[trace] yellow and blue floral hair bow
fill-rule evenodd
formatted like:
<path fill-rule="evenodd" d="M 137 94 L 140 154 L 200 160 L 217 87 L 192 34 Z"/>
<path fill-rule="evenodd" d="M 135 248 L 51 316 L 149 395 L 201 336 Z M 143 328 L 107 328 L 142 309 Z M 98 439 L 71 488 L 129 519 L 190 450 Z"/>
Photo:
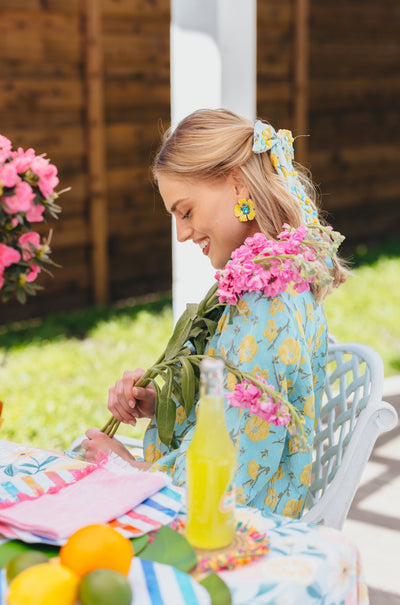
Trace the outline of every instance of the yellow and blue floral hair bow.
<path fill-rule="evenodd" d="M 269 158 L 276 172 L 284 178 L 288 189 L 292 193 L 298 198 L 300 207 L 302 209 L 304 224 L 311 223 L 318 224 L 318 214 L 312 203 L 307 197 L 305 189 L 298 176 L 298 174 L 295 170 L 292 163 L 294 156 L 293 142 L 294 140 L 291 131 L 282 129 L 276 132 L 273 127 L 258 120 L 255 122 L 254 133 L 253 152 L 257 154 L 261 153 L 268 152 Z"/>

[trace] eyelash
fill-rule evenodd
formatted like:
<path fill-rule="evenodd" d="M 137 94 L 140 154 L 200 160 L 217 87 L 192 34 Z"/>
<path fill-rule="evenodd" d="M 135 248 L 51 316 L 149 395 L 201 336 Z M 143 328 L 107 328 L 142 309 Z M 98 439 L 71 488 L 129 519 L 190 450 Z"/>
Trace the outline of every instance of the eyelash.
<path fill-rule="evenodd" d="M 189 218 L 190 214 L 191 214 L 191 210 L 188 210 L 182 217 L 182 219 L 186 219 Z"/>

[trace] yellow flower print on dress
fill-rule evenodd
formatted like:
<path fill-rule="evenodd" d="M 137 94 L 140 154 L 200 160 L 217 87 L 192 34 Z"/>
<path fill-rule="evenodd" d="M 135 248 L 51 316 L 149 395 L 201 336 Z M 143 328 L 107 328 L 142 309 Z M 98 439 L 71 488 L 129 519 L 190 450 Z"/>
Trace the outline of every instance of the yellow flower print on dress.
<path fill-rule="evenodd" d="M 186 418 L 186 415 L 183 407 L 181 406 L 177 408 L 176 413 L 176 422 L 181 425 Z"/>
<path fill-rule="evenodd" d="M 308 488 L 310 486 L 311 482 L 311 477 L 312 463 L 306 465 L 300 475 L 300 481 L 304 486 Z"/>
<path fill-rule="evenodd" d="M 271 315 L 275 315 L 280 312 L 282 312 L 285 310 L 285 306 L 279 298 L 274 298 L 271 302 L 269 311 Z"/>
<path fill-rule="evenodd" d="M 295 316 L 298 328 L 301 335 L 304 336 L 304 329 L 302 317 L 300 311 L 297 309 L 295 313 Z"/>
<path fill-rule="evenodd" d="M 284 476 L 282 465 L 280 465 L 277 470 L 272 476 L 270 480 L 271 485 L 272 484 L 275 484 L 277 480 L 279 480 L 283 478 Z"/>
<path fill-rule="evenodd" d="M 169 469 L 169 466 L 166 464 L 160 465 L 162 464 L 153 464 L 150 470 L 152 472 L 160 471 L 161 472 L 168 473 Z"/>
<path fill-rule="evenodd" d="M 211 356 L 216 356 L 216 350 L 212 348 L 208 348 L 206 352 L 206 355 Z"/>
<path fill-rule="evenodd" d="M 255 460 L 251 460 L 248 465 L 248 474 L 250 478 L 254 480 L 257 476 L 259 471 L 259 465 Z"/>
<path fill-rule="evenodd" d="M 150 443 L 147 447 L 144 454 L 144 457 L 147 462 L 155 463 L 159 458 L 160 459 L 162 455 L 160 451 L 156 447 L 155 443 Z"/>
<path fill-rule="evenodd" d="M 314 398 L 315 400 L 314 394 L 312 395 L 306 399 L 303 410 L 304 415 L 312 419 L 315 417 L 315 413 Z"/>
<path fill-rule="evenodd" d="M 251 441 L 256 442 L 267 438 L 269 434 L 270 430 L 270 424 L 263 419 L 253 414 L 246 424 L 244 430 L 245 433 Z"/>
<path fill-rule="evenodd" d="M 297 363 L 300 357 L 301 351 L 301 346 L 299 342 L 292 337 L 287 337 L 283 342 L 278 349 L 278 355 L 281 361 L 286 365 L 291 365 Z"/>
<path fill-rule="evenodd" d="M 230 371 L 227 375 L 226 380 L 226 386 L 228 390 L 233 391 L 234 391 L 236 383 L 236 379 L 233 373 L 231 372 Z"/>
<path fill-rule="evenodd" d="M 252 374 L 255 376 L 259 376 L 265 379 L 266 381 L 269 377 L 269 373 L 268 370 L 264 369 L 263 371 L 259 366 L 255 365 L 257 366 L 253 366 Z"/>
<path fill-rule="evenodd" d="M 247 318 L 250 314 L 250 308 L 247 302 L 242 299 L 238 301 L 236 306 L 238 310 L 239 315 L 243 316 L 245 321 L 247 321 Z"/>
<path fill-rule="evenodd" d="M 290 499 L 285 505 L 281 514 L 284 516 L 289 516 L 287 517 L 295 518 L 299 516 L 302 510 L 303 506 L 303 501 L 301 498 L 300 500 Z"/>
<path fill-rule="evenodd" d="M 247 335 L 242 342 L 239 347 L 239 356 L 240 362 L 251 362 L 257 353 L 258 349 L 258 345 L 253 335 Z"/>
<path fill-rule="evenodd" d="M 321 324 L 318 330 L 317 334 L 315 338 L 314 348 L 314 352 L 316 352 L 318 350 L 322 343 L 321 337 L 324 330 L 324 326 L 325 325 Z"/>
<path fill-rule="evenodd" d="M 264 504 L 272 509 L 274 508 L 277 503 L 279 499 L 274 487 L 271 487 L 267 489 L 267 495 L 264 501 Z"/>
<path fill-rule="evenodd" d="M 227 322 L 228 318 L 227 315 L 223 314 L 218 323 L 218 324 L 217 328 L 220 333 L 222 333 L 226 330 L 227 326 Z"/>
<path fill-rule="evenodd" d="M 244 504 L 246 500 L 245 492 L 243 487 L 242 486 L 238 488 L 237 487 L 235 495 L 235 499 L 238 504 Z"/>
<path fill-rule="evenodd" d="M 226 359 L 226 351 L 224 346 L 221 346 L 220 349 L 220 356 L 224 359 Z"/>
<path fill-rule="evenodd" d="M 310 303 L 306 305 L 306 313 L 308 318 L 312 323 L 313 319 L 313 305 Z"/>
<path fill-rule="evenodd" d="M 276 338 L 277 334 L 277 330 L 276 326 L 275 321 L 274 319 L 270 319 L 266 322 L 268 327 L 264 330 L 263 336 L 267 338 L 269 342 L 271 342 Z"/>
<path fill-rule="evenodd" d="M 279 389 L 281 393 L 291 393 L 293 390 L 293 381 L 289 379 L 283 379 L 280 383 L 280 387 Z"/>

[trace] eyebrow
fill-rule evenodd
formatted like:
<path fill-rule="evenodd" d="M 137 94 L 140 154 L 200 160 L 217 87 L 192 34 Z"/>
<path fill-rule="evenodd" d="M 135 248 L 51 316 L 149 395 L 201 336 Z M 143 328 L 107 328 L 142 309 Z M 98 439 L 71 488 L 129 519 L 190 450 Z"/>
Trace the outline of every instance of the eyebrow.
<path fill-rule="evenodd" d="M 171 214 L 175 212 L 176 209 L 179 204 L 180 203 L 189 199 L 190 198 L 180 198 L 173 204 L 170 210 L 170 212 Z"/>

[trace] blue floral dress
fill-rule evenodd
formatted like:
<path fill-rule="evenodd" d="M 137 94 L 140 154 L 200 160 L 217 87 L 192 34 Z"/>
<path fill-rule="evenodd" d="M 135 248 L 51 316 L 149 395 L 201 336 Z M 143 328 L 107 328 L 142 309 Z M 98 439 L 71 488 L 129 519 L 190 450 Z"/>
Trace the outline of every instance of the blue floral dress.
<path fill-rule="evenodd" d="M 321 406 L 327 357 L 327 326 L 323 305 L 317 303 L 310 291 L 298 294 L 292 287 L 274 299 L 255 292 L 245 294 L 238 303 L 231 323 L 229 323 L 229 307 L 223 312 L 215 334 L 209 341 L 206 352 L 228 359 L 244 371 L 260 375 L 284 395 L 303 415 L 308 442 L 312 446 L 315 422 Z M 275 426 L 241 408 L 230 406 L 225 400 L 225 410 L 228 429 L 237 452 L 236 499 L 238 503 L 256 507 L 265 512 L 270 511 L 295 518 L 301 515 L 311 478 L 311 453 L 299 453 L 294 446 L 293 439 L 284 426 Z M 174 436 L 179 448 L 173 450 L 160 443 L 154 418 L 150 424 L 144 439 L 145 459 L 153 463 L 151 469 L 164 471 L 172 475 L 174 484 L 185 485 L 185 454 L 193 435 L 196 417 L 194 407 L 188 419 L 181 406 L 177 410 Z M 235 377 L 229 372 L 226 377 L 226 390 L 234 391 Z"/>

